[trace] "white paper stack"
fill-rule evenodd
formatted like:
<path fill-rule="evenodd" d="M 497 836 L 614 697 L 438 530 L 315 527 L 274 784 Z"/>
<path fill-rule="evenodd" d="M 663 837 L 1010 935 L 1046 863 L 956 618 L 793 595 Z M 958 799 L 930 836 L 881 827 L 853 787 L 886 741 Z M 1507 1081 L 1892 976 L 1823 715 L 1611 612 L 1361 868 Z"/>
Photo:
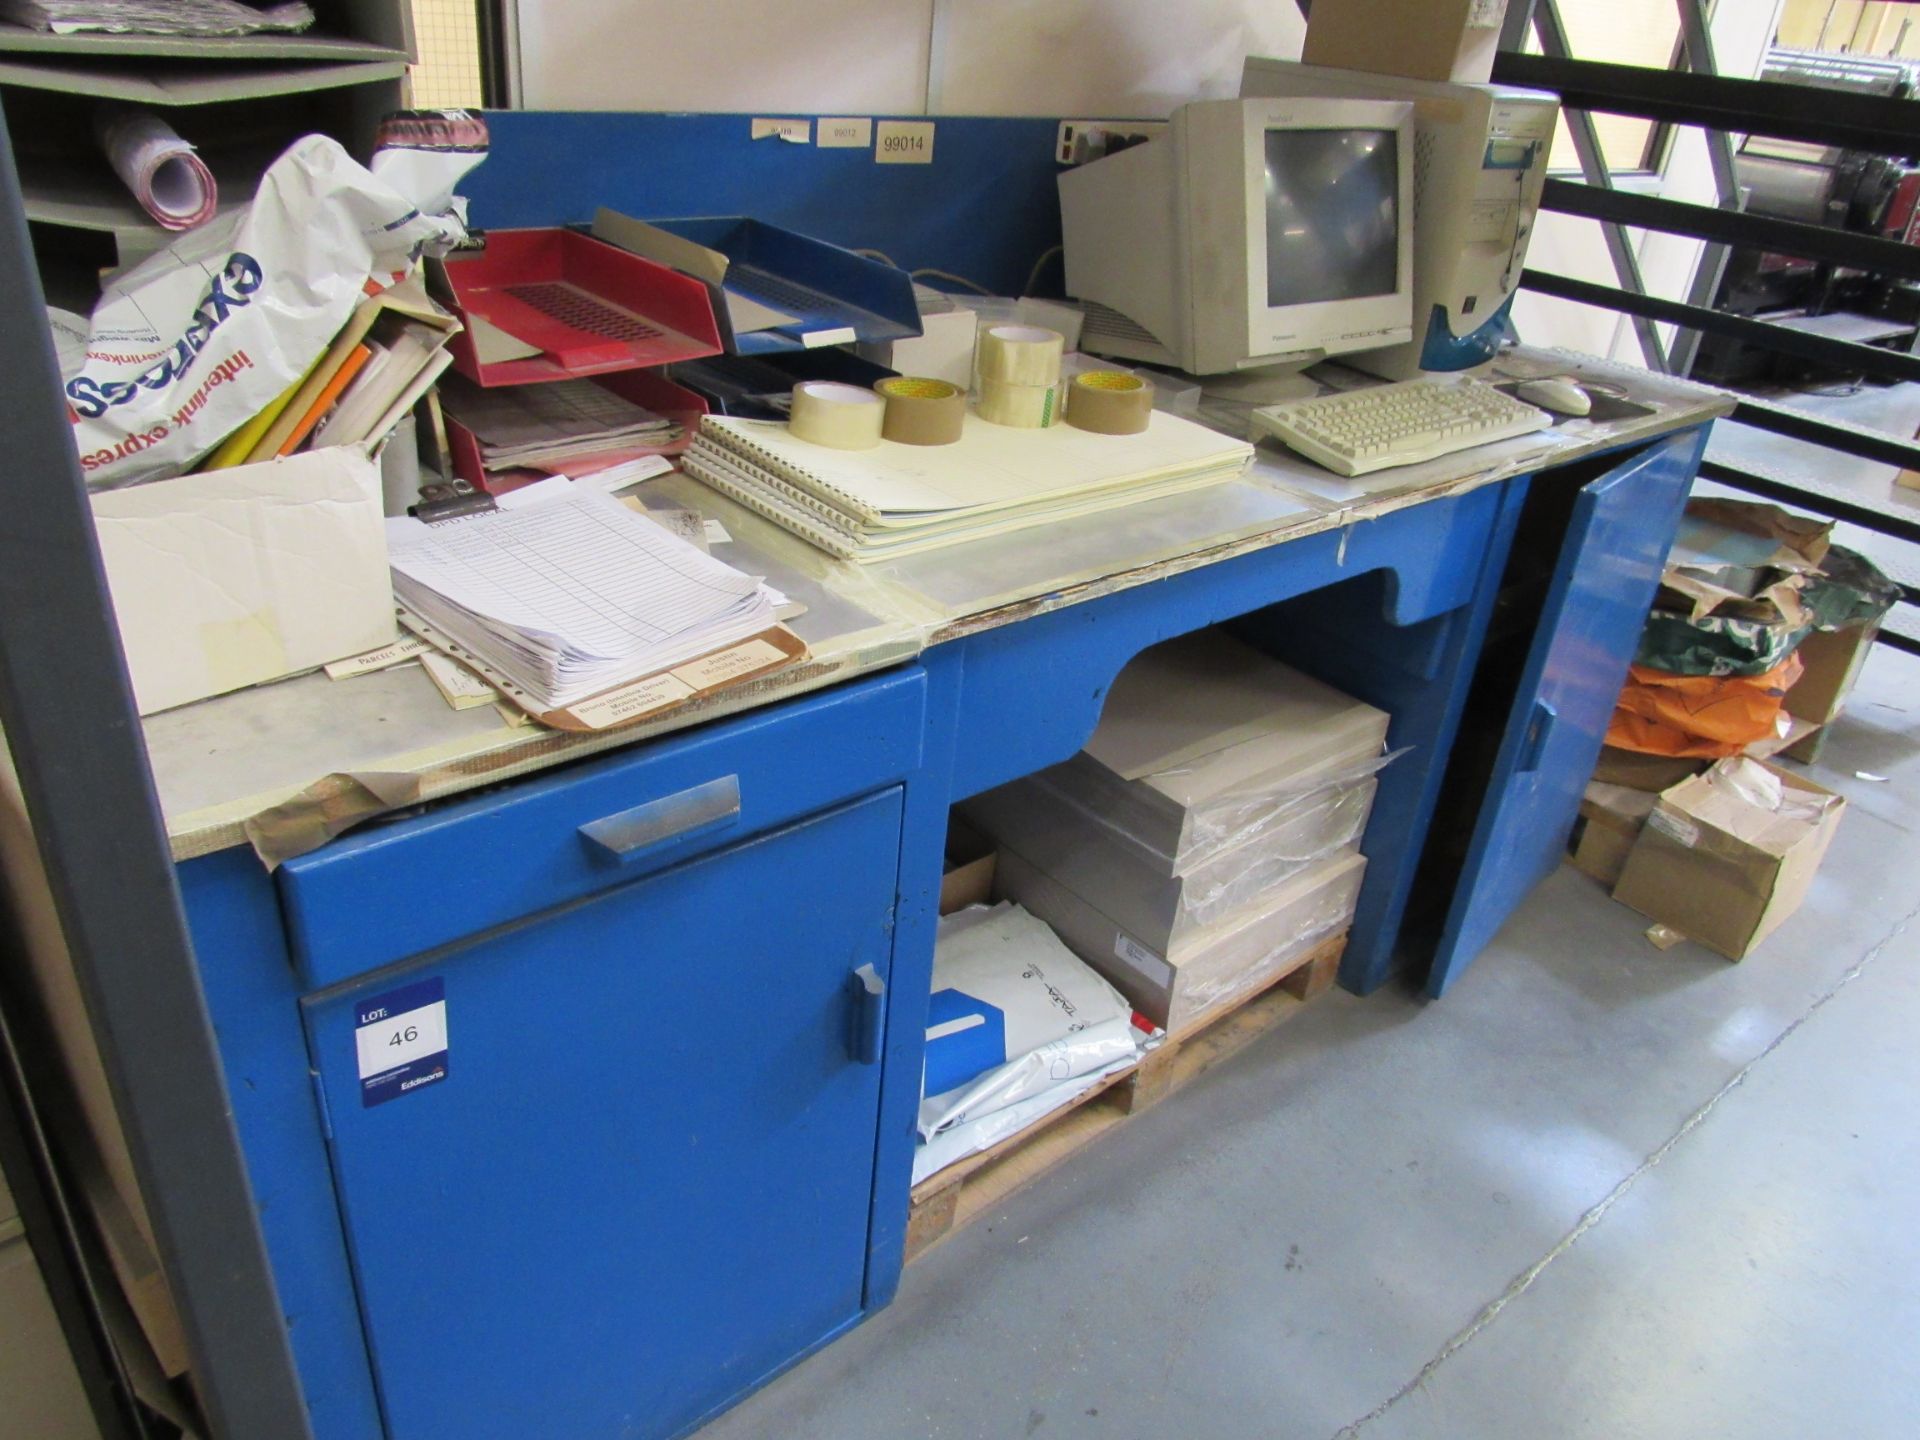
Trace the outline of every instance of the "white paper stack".
<path fill-rule="evenodd" d="M 404 606 L 525 692 L 543 708 L 558 710 L 617 685 L 659 672 L 758 634 L 775 625 L 774 600 L 760 580 L 723 564 L 599 491 L 585 490 L 564 498 L 432 524 L 405 517 L 386 522 L 396 596 Z"/>
<path fill-rule="evenodd" d="M 830 449 L 795 438 L 783 422 L 708 416 L 682 462 L 687 472 L 830 553 L 861 562 L 879 561 L 1229 481 L 1241 475 L 1253 454 L 1249 445 L 1178 417 L 1155 411 L 1145 432 L 1126 436 L 1095 434 L 1064 425 L 1043 429 L 1014 429 L 967 415 L 960 440 L 944 446 L 914 446 L 883 440 L 875 448 L 853 451 Z"/>

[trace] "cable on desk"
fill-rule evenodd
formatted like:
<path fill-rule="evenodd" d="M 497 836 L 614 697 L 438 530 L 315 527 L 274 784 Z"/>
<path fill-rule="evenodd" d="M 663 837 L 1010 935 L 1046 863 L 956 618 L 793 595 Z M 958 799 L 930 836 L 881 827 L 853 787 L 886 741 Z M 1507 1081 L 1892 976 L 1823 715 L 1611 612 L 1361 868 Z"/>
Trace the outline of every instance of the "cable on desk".
<path fill-rule="evenodd" d="M 1031 295 L 1042 271 L 1050 259 L 1063 253 L 1064 245 L 1055 245 L 1042 253 L 1035 262 L 1029 273 L 1022 295 Z"/>
<path fill-rule="evenodd" d="M 995 292 L 966 277 L 932 267 L 924 267 L 909 272 L 910 278 L 915 280 L 925 277 L 940 279 L 964 286 L 983 296 L 993 296 Z"/>

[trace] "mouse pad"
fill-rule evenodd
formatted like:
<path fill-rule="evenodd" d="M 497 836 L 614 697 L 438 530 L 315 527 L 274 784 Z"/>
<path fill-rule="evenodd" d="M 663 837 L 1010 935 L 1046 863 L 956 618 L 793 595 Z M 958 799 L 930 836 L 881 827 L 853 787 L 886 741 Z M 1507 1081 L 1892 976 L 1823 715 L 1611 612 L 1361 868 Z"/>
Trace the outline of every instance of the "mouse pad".
<path fill-rule="evenodd" d="M 1617 398 L 1597 388 L 1583 387 L 1587 389 L 1591 404 L 1589 415 L 1582 417 L 1554 416 L 1554 425 L 1558 426 L 1573 418 L 1579 418 L 1602 424 L 1625 419 L 1640 418 L 1654 413 L 1654 408 Z M 1497 384 L 1495 388 L 1518 399 L 1516 392 L 1523 382 L 1516 381 Z"/>

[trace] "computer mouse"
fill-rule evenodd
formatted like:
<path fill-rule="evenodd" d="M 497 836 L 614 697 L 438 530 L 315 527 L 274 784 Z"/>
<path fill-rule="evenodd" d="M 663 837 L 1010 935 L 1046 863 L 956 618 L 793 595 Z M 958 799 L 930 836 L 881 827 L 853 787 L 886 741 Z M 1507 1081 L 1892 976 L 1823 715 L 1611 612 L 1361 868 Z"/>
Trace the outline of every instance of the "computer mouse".
<path fill-rule="evenodd" d="M 1568 378 L 1553 377 L 1526 382 L 1516 387 L 1515 394 L 1520 400 L 1560 415 L 1575 417 L 1585 416 L 1590 413 L 1592 406 L 1591 398 L 1583 388 Z"/>

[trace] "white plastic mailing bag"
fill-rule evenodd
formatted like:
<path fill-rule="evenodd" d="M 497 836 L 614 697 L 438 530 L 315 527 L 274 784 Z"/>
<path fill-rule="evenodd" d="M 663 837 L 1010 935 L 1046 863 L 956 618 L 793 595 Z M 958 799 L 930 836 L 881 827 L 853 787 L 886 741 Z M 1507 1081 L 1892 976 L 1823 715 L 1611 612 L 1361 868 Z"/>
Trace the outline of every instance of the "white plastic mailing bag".
<path fill-rule="evenodd" d="M 64 384 L 83 470 L 90 486 L 113 487 L 178 474 L 298 381 L 324 351 L 369 286 L 393 284 L 424 251 L 445 249 L 465 235 L 457 219 L 422 208 L 448 205 L 452 181 L 485 157 L 479 152 L 439 152 L 430 164 L 414 151 L 382 152 L 369 171 L 328 136 L 311 135 L 293 144 L 267 171 L 249 209 L 186 232 L 173 244 L 110 281 L 92 315 L 83 367 Z"/>
<path fill-rule="evenodd" d="M 1146 1035 L 1135 1027 L 1131 1006 L 1111 985 L 1066 948 L 1045 924 L 1014 904 L 975 907 L 943 919 L 936 947 L 920 1129 L 924 1139 L 1046 1092 L 1057 1086 L 1138 1058 Z"/>

